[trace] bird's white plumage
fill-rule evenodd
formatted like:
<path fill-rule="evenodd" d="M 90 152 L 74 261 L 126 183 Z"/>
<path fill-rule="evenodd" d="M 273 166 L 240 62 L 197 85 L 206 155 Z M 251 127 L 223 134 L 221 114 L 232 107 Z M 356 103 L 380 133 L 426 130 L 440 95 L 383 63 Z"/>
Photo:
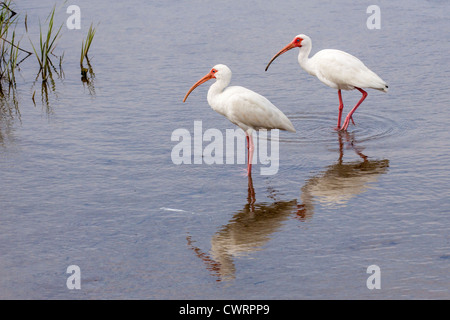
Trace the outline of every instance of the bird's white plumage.
<path fill-rule="evenodd" d="M 267 71 L 272 62 L 280 55 L 294 48 L 299 48 L 298 61 L 301 67 L 310 74 L 317 77 L 320 81 L 330 87 L 338 90 L 339 100 L 339 112 L 336 130 L 347 130 L 350 120 L 354 123 L 353 114 L 367 96 L 367 92 L 362 88 L 370 88 L 386 92 L 388 91 L 388 86 L 385 81 L 367 67 L 357 58 L 348 53 L 339 50 L 331 49 L 322 50 L 317 53 L 311 58 L 308 58 L 312 48 L 312 42 L 310 38 L 303 34 L 295 36 L 292 41 L 275 55 L 267 65 L 265 70 Z M 361 92 L 362 97 L 349 113 L 345 119 L 344 123 L 341 128 L 341 120 L 343 105 L 341 90 L 352 90 L 356 89 Z"/>
<path fill-rule="evenodd" d="M 333 49 L 325 49 L 318 52 L 312 57 L 308 58 L 312 48 L 312 40 L 307 36 L 303 34 L 296 36 L 302 39 L 298 59 L 300 66 L 310 74 L 315 76 L 326 85 L 339 90 L 352 90 L 356 88 L 370 88 L 387 92 L 388 87 L 385 81 L 372 71 L 360 60 L 354 56 L 344 51 Z"/>
<path fill-rule="evenodd" d="M 240 86 L 235 86 L 227 87 L 231 79 L 231 72 L 227 66 L 223 65 L 217 65 L 212 68 L 219 70 L 216 74 L 216 82 L 210 88 L 208 92 L 208 102 L 212 109 L 223 115 L 246 132 L 252 132 L 248 130 L 273 129 L 277 129 L 296 132 L 290 120 L 274 105 L 265 97 L 255 92 Z"/>
<path fill-rule="evenodd" d="M 370 88 L 383 91 L 387 91 L 387 87 L 385 82 L 381 78 L 368 68 L 357 58 L 343 51 L 332 49 L 324 49 L 315 54 L 309 61 L 313 71 L 319 80 L 331 87 L 336 89 L 347 90 L 355 89 L 355 87 L 364 88 Z"/>
<path fill-rule="evenodd" d="M 248 164 L 247 169 L 247 175 L 251 177 L 251 170 L 254 147 L 252 135 L 253 130 L 267 130 L 278 129 L 296 132 L 290 120 L 274 105 L 266 98 L 248 89 L 238 86 L 234 86 L 228 87 L 233 73 L 226 65 L 220 64 L 213 67 L 210 72 L 194 84 L 186 94 L 183 101 L 185 101 L 191 92 L 199 85 L 215 77 L 216 81 L 209 87 L 207 98 L 208 102 L 212 109 L 221 114 L 245 131 L 247 137 L 248 155 L 247 160 Z"/>
<path fill-rule="evenodd" d="M 289 119 L 275 106 L 266 98 L 246 88 L 238 86 L 226 87 L 220 94 L 214 95 L 208 100 L 212 108 L 225 116 L 233 123 L 237 125 L 245 131 L 251 129 L 255 130 L 266 129 L 278 129 L 296 132 Z"/>

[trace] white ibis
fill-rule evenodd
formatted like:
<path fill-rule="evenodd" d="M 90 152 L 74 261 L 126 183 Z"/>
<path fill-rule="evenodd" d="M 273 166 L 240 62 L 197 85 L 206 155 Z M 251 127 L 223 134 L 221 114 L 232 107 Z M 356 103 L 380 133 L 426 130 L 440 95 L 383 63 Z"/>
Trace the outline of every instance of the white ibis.
<path fill-rule="evenodd" d="M 208 102 L 212 109 L 221 114 L 233 123 L 238 126 L 246 133 L 248 154 L 247 161 L 247 176 L 251 176 L 251 170 L 254 146 L 252 135 L 253 130 L 265 129 L 266 130 L 277 129 L 296 132 L 290 120 L 275 106 L 266 98 L 250 90 L 240 86 L 233 86 L 227 87 L 231 80 L 232 72 L 226 65 L 218 64 L 213 67 L 210 72 L 194 84 L 188 91 L 183 100 L 185 102 L 190 93 L 199 85 L 213 78 L 217 80 L 210 86 L 207 96 Z"/>
<path fill-rule="evenodd" d="M 269 62 L 265 70 L 267 71 L 270 65 L 277 57 L 291 49 L 298 47 L 299 49 L 298 61 L 301 67 L 310 74 L 317 77 L 322 82 L 330 87 L 338 90 L 339 102 L 339 112 L 337 126 L 336 130 L 347 130 L 350 120 L 354 123 L 352 115 L 367 96 L 367 92 L 361 88 L 370 88 L 386 92 L 388 91 L 388 85 L 381 78 L 368 68 L 357 58 L 345 52 L 339 50 L 329 49 L 322 50 L 318 52 L 311 58 L 308 57 L 312 48 L 312 42 L 310 38 L 303 34 L 299 34 L 290 43 L 276 54 Z M 341 90 L 352 90 L 357 89 L 362 93 L 362 97 L 352 110 L 348 114 L 342 126 L 341 125 L 341 120 L 343 105 Z"/>

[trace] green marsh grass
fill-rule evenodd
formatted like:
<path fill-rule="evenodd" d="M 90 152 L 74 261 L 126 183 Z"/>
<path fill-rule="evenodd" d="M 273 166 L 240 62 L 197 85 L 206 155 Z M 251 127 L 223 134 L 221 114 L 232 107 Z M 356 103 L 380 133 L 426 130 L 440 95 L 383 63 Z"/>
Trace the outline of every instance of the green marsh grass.
<path fill-rule="evenodd" d="M 54 29 L 54 25 L 55 5 L 47 19 L 48 23 L 47 33 L 44 33 L 40 24 L 40 34 L 39 49 L 38 51 L 30 39 L 35 55 L 40 66 L 40 69 L 38 75 L 41 73 L 43 81 L 46 81 L 51 73 L 51 67 L 55 68 L 52 63 L 50 55 L 54 55 L 53 52 L 56 46 L 56 41 L 61 31 L 63 24 L 57 29 Z"/>
<path fill-rule="evenodd" d="M 20 69 L 19 65 L 31 55 L 35 55 L 39 70 L 34 81 L 33 88 L 36 82 L 41 82 L 41 90 L 36 90 L 32 89 L 32 102 L 36 104 L 36 92 L 41 92 L 41 98 L 43 103 L 49 107 L 49 93 L 56 93 L 56 85 L 53 76 L 63 79 L 64 75 L 62 67 L 64 56 L 64 52 L 61 54 L 55 54 L 58 40 L 61 36 L 64 23 L 57 25 L 56 21 L 59 16 L 59 8 L 55 3 L 44 22 L 39 21 L 39 42 L 31 39 L 29 31 L 28 18 L 26 14 L 22 19 L 14 10 L 14 4 L 13 0 L 0 1 L 0 116 L 6 113 L 4 108 L 10 104 L 11 100 L 14 104 L 16 112 L 18 114 L 18 103 L 16 95 L 16 78 L 19 74 Z M 95 94 L 93 83 L 95 76 L 90 63 L 88 55 L 96 32 L 95 26 L 91 23 L 87 36 L 82 40 L 80 62 L 83 85 L 87 84 L 90 94 Z M 32 50 L 28 51 L 23 48 L 21 41 L 24 35 L 28 37 Z M 16 26 L 20 23 L 24 23 L 24 34 L 17 32 Z M 83 63 L 87 63 L 87 68 L 84 68 Z"/>
<path fill-rule="evenodd" d="M 95 35 L 96 29 L 94 28 L 92 22 L 91 24 L 87 34 L 86 39 L 82 41 L 81 52 L 80 62 L 81 72 L 83 76 L 86 76 L 88 69 L 84 68 L 83 63 L 83 62 L 85 58 L 88 65 L 89 66 L 90 66 L 90 62 L 88 57 L 88 53 L 94 37 Z"/>
<path fill-rule="evenodd" d="M 19 47 L 20 43 L 16 36 L 17 17 L 16 13 L 11 8 L 11 1 L 0 2 L 0 114 L 6 116 L 13 117 L 13 114 L 20 116 L 18 108 L 18 102 L 16 94 L 16 83 L 15 79 L 16 75 L 16 70 L 20 64 L 19 57 L 19 51 L 28 52 Z"/>
<path fill-rule="evenodd" d="M 80 61 L 81 75 L 81 79 L 84 85 L 86 85 L 91 95 L 95 95 L 95 91 L 94 82 L 95 74 L 89 60 L 88 53 L 92 43 L 94 37 L 97 30 L 93 27 L 93 23 L 91 23 L 90 27 L 87 34 L 86 39 L 82 41 Z M 84 60 L 86 60 L 87 68 L 85 68 L 83 64 Z"/>
<path fill-rule="evenodd" d="M 0 12 L 0 37 L 1 41 L 0 50 L 0 77 L 2 81 L 0 81 L 0 89 L 2 89 L 4 81 L 10 85 L 12 85 L 15 83 L 14 78 L 15 80 L 14 71 L 17 65 L 18 51 L 18 44 L 15 43 L 16 40 L 15 33 L 16 20 L 17 16 L 15 18 L 16 13 L 10 9 L 10 1 L 6 2 L 2 2 Z M 12 32 L 12 38 L 8 40 L 9 36 Z"/>

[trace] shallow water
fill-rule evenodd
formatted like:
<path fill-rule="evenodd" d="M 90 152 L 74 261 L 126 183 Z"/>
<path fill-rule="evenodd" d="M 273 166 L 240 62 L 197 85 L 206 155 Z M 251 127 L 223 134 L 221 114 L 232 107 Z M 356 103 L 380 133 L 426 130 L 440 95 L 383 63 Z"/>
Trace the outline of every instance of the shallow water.
<path fill-rule="evenodd" d="M 18 105 L 2 103 L 0 122 L 0 181 L 0 298 L 51 299 L 379 299 L 450 299 L 449 286 L 450 239 L 449 232 L 450 160 L 448 74 L 449 3 L 445 1 L 414 1 L 380 2 L 381 30 L 368 30 L 366 5 L 354 5 L 354 1 L 302 2 L 229 1 L 212 5 L 199 1 L 147 3 L 132 1 L 118 3 L 78 1 L 82 16 L 82 30 L 63 29 L 56 51 L 64 53 L 64 79 L 55 79 L 54 91 L 42 102 L 40 82 L 34 83 L 38 65 L 32 56 L 22 64 L 17 86 Z M 194 132 L 194 121 L 202 121 L 203 132 L 209 128 L 234 129 L 233 125 L 210 109 L 206 101 L 208 83 L 197 88 L 183 105 L 182 100 L 189 87 L 218 63 L 227 64 L 233 71 L 232 84 L 242 85 L 266 96 L 290 118 L 298 133 L 279 132 L 279 173 L 269 176 L 258 175 L 261 165 L 256 164 L 252 181 L 242 175 L 243 164 L 172 164 L 172 131 L 181 128 Z M 390 84 L 388 94 L 369 89 L 369 96 L 354 115 L 356 126 L 350 125 L 348 133 L 340 134 L 333 130 L 337 121 L 338 95 L 298 67 L 295 49 L 280 57 L 264 72 L 268 60 L 298 33 L 311 35 L 314 53 L 323 48 L 339 48 L 355 55 Z M 90 23 L 99 24 L 91 49 L 91 64 L 96 76 L 89 87 L 80 81 L 79 50 Z M 36 41 L 39 19 L 43 21 L 55 2 L 49 1 L 16 3 L 16 12 L 27 15 L 31 40 Z M 381 269 L 381 289 L 368 290 L 366 267 L 376 264 Z M 81 268 L 81 290 L 69 290 L 66 284 L 70 264 Z M 344 92 L 344 116 L 361 96 L 357 91 Z M 66 6 L 58 2 L 57 23 L 66 23 Z M 32 49 L 26 36 L 21 42 L 28 49 Z"/>

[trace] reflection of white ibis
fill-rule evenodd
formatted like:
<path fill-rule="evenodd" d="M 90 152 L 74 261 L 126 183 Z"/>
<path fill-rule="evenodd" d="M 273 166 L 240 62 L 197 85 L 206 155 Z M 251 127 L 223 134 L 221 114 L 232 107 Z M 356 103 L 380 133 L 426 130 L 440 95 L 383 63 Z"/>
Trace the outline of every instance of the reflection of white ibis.
<path fill-rule="evenodd" d="M 349 200 L 354 197 L 367 191 L 378 179 L 383 174 L 387 173 L 389 166 L 389 159 L 379 160 L 368 160 L 368 157 L 361 152 L 361 148 L 354 145 L 354 137 L 346 132 L 338 132 L 339 144 L 339 158 L 337 163 L 328 166 L 319 174 L 307 180 L 305 184 L 302 188 L 301 200 L 305 210 L 309 212 L 309 216 L 313 214 L 313 202 L 317 201 L 324 205 L 346 205 Z M 355 153 L 361 157 L 364 161 L 343 162 L 344 152 L 344 143 L 343 138 L 345 138 L 348 146 L 353 149 Z"/>
<path fill-rule="evenodd" d="M 212 236 L 211 243 L 211 251 L 208 253 L 195 246 L 194 242 L 190 236 L 186 237 L 188 245 L 205 264 L 208 270 L 210 270 L 212 275 L 217 276 L 217 281 L 234 279 L 236 271 L 235 259 L 263 249 L 267 242 L 271 240 L 273 234 L 277 232 L 283 226 L 284 222 L 294 215 L 298 210 L 297 200 L 283 201 L 277 199 L 277 190 L 268 188 L 269 193 L 267 196 L 274 201 L 256 202 L 256 197 L 253 185 L 252 177 L 248 175 L 248 191 L 247 202 L 242 209 L 235 213 L 229 223 L 221 227 L 219 231 Z"/>
<path fill-rule="evenodd" d="M 312 41 L 308 36 L 301 34 L 292 39 L 294 40 L 277 53 L 271 60 L 266 67 L 266 71 L 274 60 L 280 55 L 287 51 L 296 47 L 300 48 L 298 58 L 299 63 L 302 68 L 310 74 L 316 76 L 320 81 L 334 89 L 338 89 L 339 103 L 339 113 L 337 126 L 336 130 L 347 130 L 350 120 L 353 122 L 352 116 L 355 111 L 367 96 L 367 92 L 361 88 L 370 88 L 382 91 L 387 92 L 388 88 L 387 84 L 381 78 L 368 68 L 357 58 L 345 52 L 339 50 L 329 49 L 322 50 L 317 53 L 311 58 L 308 57 L 312 48 Z M 341 120 L 343 105 L 341 90 L 352 90 L 356 88 L 362 93 L 362 97 L 352 110 L 348 114 L 342 126 L 341 125 Z"/>
<path fill-rule="evenodd" d="M 290 120 L 275 106 L 266 98 L 248 89 L 238 86 L 227 87 L 231 80 L 232 74 L 231 70 L 225 65 L 219 64 L 212 68 L 210 72 L 193 85 L 184 97 L 183 102 L 185 102 L 190 93 L 199 85 L 215 77 L 216 83 L 212 84 L 208 92 L 207 98 L 208 102 L 212 109 L 226 117 L 233 123 L 240 127 L 245 132 L 247 137 L 248 159 L 247 175 L 251 176 L 251 167 L 254 147 L 253 143 L 252 134 L 253 130 L 267 129 L 265 130 L 278 129 L 296 132 Z"/>

